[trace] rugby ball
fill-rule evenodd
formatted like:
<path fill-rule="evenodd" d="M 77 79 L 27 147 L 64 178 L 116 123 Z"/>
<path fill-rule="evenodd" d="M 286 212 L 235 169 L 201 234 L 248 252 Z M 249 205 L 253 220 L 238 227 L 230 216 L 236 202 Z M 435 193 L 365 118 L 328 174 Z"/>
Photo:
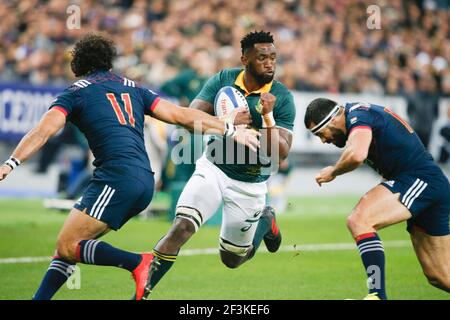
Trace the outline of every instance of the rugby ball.
<path fill-rule="evenodd" d="M 235 88 L 230 86 L 225 86 L 219 90 L 215 98 L 214 105 L 214 111 L 216 116 L 220 117 L 229 115 L 233 110 L 240 107 L 244 107 L 248 108 L 248 104 L 243 94 Z"/>

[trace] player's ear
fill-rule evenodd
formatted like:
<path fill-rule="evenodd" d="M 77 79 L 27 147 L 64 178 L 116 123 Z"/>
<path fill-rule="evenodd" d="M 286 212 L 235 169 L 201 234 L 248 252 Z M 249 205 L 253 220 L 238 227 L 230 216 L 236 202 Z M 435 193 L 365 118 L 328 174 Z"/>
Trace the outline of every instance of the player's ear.
<path fill-rule="evenodd" d="M 247 66 L 248 62 L 248 58 L 244 55 L 241 56 L 241 61 L 244 66 Z"/>

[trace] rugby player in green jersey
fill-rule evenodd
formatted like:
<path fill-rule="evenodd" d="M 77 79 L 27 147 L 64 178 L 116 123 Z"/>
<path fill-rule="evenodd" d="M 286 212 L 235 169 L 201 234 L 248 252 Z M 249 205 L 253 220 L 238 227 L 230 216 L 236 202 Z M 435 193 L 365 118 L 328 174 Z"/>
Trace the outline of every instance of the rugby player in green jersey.
<path fill-rule="evenodd" d="M 196 163 L 196 170 L 186 185 L 177 203 L 176 217 L 170 230 L 155 246 L 154 255 L 158 258 L 159 267 L 151 276 L 150 282 L 152 289 L 173 264 L 181 247 L 217 210 L 223 203 L 223 216 L 219 243 L 221 260 L 228 268 L 236 268 L 253 257 L 263 239 L 269 252 L 277 252 L 281 243 L 281 234 L 276 223 L 274 210 L 270 206 L 266 206 L 267 180 L 279 162 L 287 157 L 292 143 L 292 133 L 295 117 L 295 108 L 293 96 L 283 84 L 273 79 L 276 65 L 276 51 L 272 35 L 268 32 L 259 31 L 247 34 L 241 41 L 242 59 L 243 68 L 224 69 L 209 79 L 189 107 L 214 115 L 214 100 L 219 90 L 226 86 L 231 86 L 239 90 L 245 97 L 248 104 L 248 111 L 240 113 L 234 124 L 251 122 L 251 126 L 262 133 L 261 147 L 257 153 L 253 153 L 247 148 L 238 148 L 234 142 L 223 139 L 211 138 L 203 156 Z"/>

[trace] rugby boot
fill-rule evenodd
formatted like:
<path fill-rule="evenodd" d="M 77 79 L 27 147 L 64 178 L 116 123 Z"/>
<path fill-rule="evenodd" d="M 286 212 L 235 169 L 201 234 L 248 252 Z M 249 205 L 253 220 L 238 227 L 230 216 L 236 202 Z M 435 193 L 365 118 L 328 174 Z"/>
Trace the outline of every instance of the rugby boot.
<path fill-rule="evenodd" d="M 150 280 L 153 273 L 157 270 L 159 263 L 158 258 L 153 255 L 154 254 L 149 253 L 141 254 L 142 258 L 141 263 L 133 270 L 132 275 L 136 283 L 136 292 L 132 299 L 133 300 L 146 300 L 148 296 L 151 292 Z"/>
<path fill-rule="evenodd" d="M 278 226 L 276 222 L 275 211 L 271 206 L 267 206 L 263 209 L 263 213 L 261 218 L 265 218 L 269 219 L 270 223 L 270 229 L 263 238 L 263 239 L 268 251 L 272 253 L 278 251 L 281 244 L 282 238 L 281 233 Z"/>

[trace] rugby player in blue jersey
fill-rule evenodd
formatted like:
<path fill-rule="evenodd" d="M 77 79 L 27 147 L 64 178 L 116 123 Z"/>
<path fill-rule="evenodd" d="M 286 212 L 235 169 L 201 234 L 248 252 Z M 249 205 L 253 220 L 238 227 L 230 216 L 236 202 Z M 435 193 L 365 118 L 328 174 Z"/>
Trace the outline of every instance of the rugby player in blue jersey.
<path fill-rule="evenodd" d="M 355 240 L 368 277 L 369 294 L 365 299 L 372 300 L 387 299 L 385 284 L 385 258 L 383 245 L 377 233 L 379 229 L 407 220 L 407 226 L 417 257 L 430 284 L 450 293 L 450 236 L 449 225 L 450 203 L 450 184 L 442 170 L 437 166 L 417 135 L 405 121 L 388 108 L 367 103 L 348 103 L 342 106 L 329 99 L 317 98 L 308 105 L 304 120 L 306 127 L 324 143 L 331 143 L 344 150 L 336 164 L 322 169 L 316 177 L 316 181 L 319 185 L 330 182 L 338 176 L 356 169 L 364 162 L 373 167 L 385 180 L 364 195 L 347 219 L 347 225 Z"/>
<path fill-rule="evenodd" d="M 110 72 L 116 51 L 112 41 L 101 36 L 90 34 L 76 43 L 72 55 L 71 67 L 76 77 L 83 77 L 67 88 L 51 105 L 49 110 L 34 129 L 23 138 L 10 157 L 0 168 L 0 180 L 4 179 L 13 169 L 36 153 L 46 142 L 52 136 L 62 129 L 67 121 L 71 122 L 83 132 L 95 157 L 93 178 L 79 201 L 74 205 L 58 236 L 56 247 L 56 253 L 39 288 L 35 294 L 33 299 L 50 299 L 65 282 L 72 272 L 76 263 L 81 263 L 124 268 L 132 273 L 136 283 L 135 299 L 140 300 L 144 295 L 152 269 L 153 254 L 138 254 L 121 250 L 97 239 L 110 230 L 118 230 L 131 218 L 147 207 L 152 198 L 154 190 L 153 175 L 144 145 L 143 127 L 145 114 L 166 122 L 183 126 L 191 130 L 195 129 L 204 132 L 231 137 L 237 142 L 256 150 L 259 145 L 257 137 L 259 133 L 242 127 L 236 128 L 232 123 L 234 118 L 221 120 L 198 110 L 179 107 L 160 98 L 156 93 L 141 87 L 134 81 Z"/>
<path fill-rule="evenodd" d="M 369 293 L 366 300 L 387 299 L 385 284 L 385 262 L 383 245 L 377 233 L 379 229 L 407 220 L 407 226 L 417 257 L 430 284 L 450 293 L 450 236 L 449 225 L 450 203 L 450 185 L 448 179 L 437 165 L 409 125 L 389 108 L 367 103 L 348 103 L 342 106 L 331 100 L 320 98 L 312 101 L 308 106 L 305 116 L 305 126 L 324 143 L 331 143 L 345 150 L 336 164 L 322 169 L 316 177 L 317 184 L 330 182 L 340 175 L 355 170 L 364 162 L 373 168 L 384 178 L 382 182 L 364 195 L 347 219 L 347 225 L 357 244 L 368 278 Z"/>

